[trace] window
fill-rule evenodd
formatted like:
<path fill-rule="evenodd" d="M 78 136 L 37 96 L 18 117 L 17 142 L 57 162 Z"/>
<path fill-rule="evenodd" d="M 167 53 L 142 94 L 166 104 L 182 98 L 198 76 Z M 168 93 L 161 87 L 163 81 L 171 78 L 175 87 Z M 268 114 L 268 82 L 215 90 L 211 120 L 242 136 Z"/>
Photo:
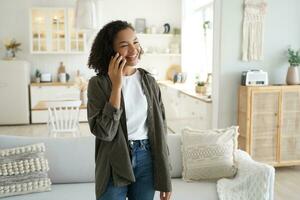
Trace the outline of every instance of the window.
<path fill-rule="evenodd" d="M 212 72 L 212 56 L 213 34 L 213 1 L 209 0 L 198 1 L 194 0 L 185 0 L 183 4 L 182 43 L 182 63 L 183 71 L 188 72 L 188 78 L 190 82 L 194 82 L 196 77 L 199 76 L 199 79 L 205 81 L 207 77 L 207 74 Z"/>

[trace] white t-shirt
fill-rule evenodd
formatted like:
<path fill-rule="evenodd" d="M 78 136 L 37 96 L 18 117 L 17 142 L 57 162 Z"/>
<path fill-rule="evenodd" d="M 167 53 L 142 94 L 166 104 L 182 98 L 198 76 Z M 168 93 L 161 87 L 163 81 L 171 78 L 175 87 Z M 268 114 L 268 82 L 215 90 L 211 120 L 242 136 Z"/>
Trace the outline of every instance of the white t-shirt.
<path fill-rule="evenodd" d="M 141 75 L 138 69 L 136 72 L 129 76 L 123 76 L 122 85 L 122 91 L 124 99 L 126 113 L 126 117 L 128 136 L 128 140 L 139 140 L 148 139 L 148 128 L 146 124 L 148 106 L 146 97 L 142 90 L 141 83 Z"/>

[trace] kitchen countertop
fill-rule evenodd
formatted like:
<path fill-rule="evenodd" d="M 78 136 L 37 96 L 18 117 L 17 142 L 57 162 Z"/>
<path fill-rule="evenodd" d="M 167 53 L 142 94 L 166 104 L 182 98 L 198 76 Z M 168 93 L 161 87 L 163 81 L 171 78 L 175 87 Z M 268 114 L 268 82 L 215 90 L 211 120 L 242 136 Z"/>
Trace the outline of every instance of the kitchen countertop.
<path fill-rule="evenodd" d="M 172 81 L 168 80 L 157 80 L 158 84 L 163 85 L 168 87 L 173 88 L 187 95 L 197 99 L 203 101 L 207 103 L 212 103 L 212 102 L 211 98 L 207 98 L 209 97 L 195 92 L 195 86 L 190 84 L 182 83 L 173 83 Z"/>
<path fill-rule="evenodd" d="M 34 110 L 47 110 L 48 109 L 47 102 L 49 101 L 40 101 L 31 109 Z M 80 109 L 87 109 L 87 105 L 82 105 L 81 104 Z"/>
<path fill-rule="evenodd" d="M 76 84 L 73 82 L 68 82 L 64 83 L 60 82 L 43 82 L 37 83 L 33 82 L 29 84 L 32 86 L 40 86 L 38 87 L 43 86 L 72 86 Z"/>
<path fill-rule="evenodd" d="M 195 92 L 195 90 L 194 85 L 183 83 L 173 83 L 172 81 L 168 80 L 157 80 L 158 84 L 163 85 L 168 87 L 173 88 L 177 90 L 182 93 L 197 99 L 207 103 L 211 103 L 212 101 L 212 99 L 207 96 Z M 42 82 L 40 83 L 32 83 L 29 85 L 34 86 L 40 87 L 43 86 L 73 86 L 76 84 L 73 82 L 62 83 L 60 82 Z M 40 102 L 32 109 L 35 110 L 44 110 L 46 106 L 45 102 Z M 82 105 L 81 108 L 82 110 Z"/>

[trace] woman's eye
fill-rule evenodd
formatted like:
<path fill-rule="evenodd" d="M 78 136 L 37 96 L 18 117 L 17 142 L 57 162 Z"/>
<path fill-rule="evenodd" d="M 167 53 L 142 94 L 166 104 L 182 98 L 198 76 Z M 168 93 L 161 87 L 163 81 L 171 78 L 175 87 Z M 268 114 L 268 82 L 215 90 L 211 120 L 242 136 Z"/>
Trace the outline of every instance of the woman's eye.
<path fill-rule="evenodd" d="M 135 40 L 134 44 L 138 44 L 140 42 L 136 41 Z"/>

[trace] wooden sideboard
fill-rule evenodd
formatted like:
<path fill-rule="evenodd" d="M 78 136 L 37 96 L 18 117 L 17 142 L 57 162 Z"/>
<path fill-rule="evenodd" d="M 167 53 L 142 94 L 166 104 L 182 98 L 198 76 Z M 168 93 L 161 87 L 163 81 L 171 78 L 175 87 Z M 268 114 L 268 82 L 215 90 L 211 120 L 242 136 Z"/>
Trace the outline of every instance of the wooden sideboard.
<path fill-rule="evenodd" d="M 239 134 L 239 148 L 240 148 L 248 152 L 254 160 L 261 161 L 276 166 L 283 166 L 300 165 L 300 86 L 289 86 L 283 85 L 281 86 L 240 86 L 239 91 L 238 116 Z"/>
<path fill-rule="evenodd" d="M 59 83 L 53 82 L 51 83 L 34 83 L 30 84 L 30 98 L 31 106 L 30 104 L 31 119 L 31 123 L 47 123 L 48 119 L 47 101 L 68 100 L 80 100 L 80 93 L 78 88 L 72 83 Z M 86 105 L 81 105 L 80 109 L 79 120 L 81 122 L 87 122 L 87 110 Z"/>

